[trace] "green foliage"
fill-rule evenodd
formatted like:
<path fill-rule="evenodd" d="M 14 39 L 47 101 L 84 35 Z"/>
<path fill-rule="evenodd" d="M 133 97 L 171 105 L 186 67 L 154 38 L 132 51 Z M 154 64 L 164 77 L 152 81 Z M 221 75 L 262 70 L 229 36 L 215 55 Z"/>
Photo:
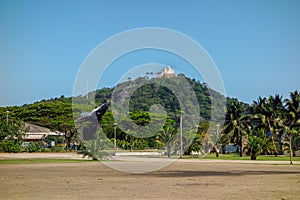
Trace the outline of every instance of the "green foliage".
<path fill-rule="evenodd" d="M 29 104 L 25 104 L 22 106 L 0 107 L 0 117 L 1 121 L 0 128 L 0 140 L 12 134 L 9 132 L 15 132 L 15 130 L 10 130 L 5 127 L 6 111 L 9 111 L 9 119 L 22 119 L 22 121 L 42 126 L 48 128 L 53 131 L 58 131 L 65 132 L 74 131 L 75 127 L 74 126 L 73 117 L 78 118 L 83 111 L 89 112 L 96 106 L 100 105 L 107 99 L 111 98 L 112 92 L 112 88 L 103 88 L 89 94 L 89 96 L 93 94 L 95 95 L 95 105 L 90 104 L 86 97 L 77 97 L 73 103 L 71 98 L 67 98 L 63 96 Z M 144 126 L 150 122 L 149 108 L 155 104 L 160 104 L 167 110 L 167 118 L 166 125 L 178 126 L 179 122 L 179 116 L 178 111 L 180 110 L 179 103 L 174 93 L 167 88 L 167 87 L 154 84 L 145 84 L 145 85 L 137 89 L 132 96 L 130 100 L 130 114 L 131 118 L 137 125 Z M 225 98 L 218 93 L 210 89 L 205 85 L 196 80 L 185 77 L 195 91 L 201 110 L 202 117 L 206 119 L 210 119 L 211 107 L 211 98 Z M 114 120 L 110 108 L 101 119 L 102 129 L 109 139 L 113 138 L 114 128 L 113 129 Z M 132 148 L 140 149 L 147 145 L 147 147 L 157 147 L 162 146 L 157 143 L 155 139 L 151 138 L 138 143 L 144 144 Z M 137 79 L 122 83 L 119 84 L 129 85 L 128 86 L 140 83 L 144 81 L 144 78 L 139 78 Z M 118 140 L 126 140 L 126 135 L 121 129 L 117 128 L 117 136 Z M 180 78 L 176 77 L 167 81 L 177 83 Z M 75 134 L 71 140 L 79 140 L 77 134 Z M 195 104 L 187 99 L 186 104 Z M 85 102 L 87 105 L 81 103 Z M 181 74 L 180 76 L 185 76 Z"/>
<path fill-rule="evenodd" d="M 247 154 L 251 156 L 251 160 L 256 160 L 257 156 L 258 156 L 263 153 L 264 154 L 270 153 L 274 150 L 273 146 L 272 141 L 268 136 L 267 138 L 267 133 L 266 129 L 257 129 L 253 134 L 249 136 L 247 141 L 247 145 L 245 148 Z"/>
<path fill-rule="evenodd" d="M 199 134 L 196 134 L 192 142 L 188 147 L 185 152 L 186 155 L 190 155 L 192 152 L 196 152 L 199 153 L 204 150 L 203 149 L 204 136 Z"/>
<path fill-rule="evenodd" d="M 18 142 L 22 140 L 22 138 L 26 132 L 25 125 L 22 121 L 13 119 L 9 119 L 11 120 L 5 121 L 0 120 L 0 141 L 2 141 L 6 139 L 9 139 L 18 141 Z"/>
<path fill-rule="evenodd" d="M 296 136 L 292 136 L 292 129 L 297 133 L 293 135 L 296 135 L 300 132 L 299 128 L 300 122 L 300 94 L 296 91 L 290 94 L 290 99 L 286 99 L 284 104 L 281 96 L 277 95 L 266 98 L 259 97 L 250 107 L 244 106 L 236 100 L 230 100 L 228 103 L 228 111 L 226 117 L 226 123 L 222 132 L 234 139 L 230 141 L 239 144 L 239 147 L 243 145 L 242 138 L 247 137 L 247 145 L 244 149 L 251 157 L 251 159 L 256 159 L 257 156 L 261 154 L 267 154 L 274 153 L 276 157 L 278 153 L 282 151 L 282 141 L 284 140 L 283 136 L 286 136 L 290 149 L 296 150 L 298 145 L 294 145 L 298 141 Z M 240 155 L 242 155 L 242 151 L 240 151 Z"/>
<path fill-rule="evenodd" d="M 184 130 L 184 143 L 188 145 L 187 153 L 194 151 L 201 151 L 203 140 L 209 126 L 209 121 L 214 121 L 214 125 L 222 117 L 223 109 L 218 107 L 212 107 L 213 100 L 220 99 L 218 106 L 227 99 L 227 112 L 225 125 L 217 142 L 223 146 L 229 143 L 235 143 L 242 147 L 244 143 L 243 138 L 247 139 L 249 152 L 259 152 L 259 154 L 268 154 L 272 153 L 276 154 L 282 152 L 280 149 L 284 134 L 286 137 L 286 142 L 293 151 L 299 150 L 300 141 L 299 137 L 300 117 L 300 95 L 298 91 L 292 92 L 289 98 L 283 102 L 281 96 L 277 95 L 266 98 L 261 97 L 250 106 L 235 99 L 226 98 L 206 85 L 195 80 L 185 77 L 194 90 L 197 97 L 200 109 L 200 114 L 204 122 L 199 124 L 197 133 L 191 133 L 194 137 L 189 138 L 188 130 Z M 55 131 L 68 132 L 74 131 L 73 113 L 75 118 L 78 118 L 83 110 L 88 112 L 111 97 L 112 93 L 112 88 L 103 88 L 88 95 L 95 95 L 95 105 L 90 104 L 85 96 L 78 99 L 79 101 L 88 103 L 87 105 L 79 104 L 72 104 L 71 99 L 63 96 L 26 105 L 0 108 L 0 131 L 1 151 L 19 151 L 19 145 L 25 132 L 24 123 L 19 120 L 43 126 Z M 165 127 L 173 127 L 173 129 L 179 128 L 179 116 L 180 106 L 177 98 L 173 92 L 165 86 L 150 83 L 146 84 L 134 91 L 129 102 L 130 116 L 131 120 L 138 125 L 144 127 L 151 123 L 149 111 L 150 107 L 156 104 L 162 105 L 167 113 L 167 119 Z M 130 150 L 138 150 L 146 148 L 160 148 L 164 146 L 169 146 L 167 140 L 163 139 L 163 132 L 158 133 L 158 137 L 153 137 L 142 139 L 133 136 L 134 134 L 127 134 L 118 127 L 116 128 L 117 138 L 117 146 Z M 114 138 L 114 121 L 112 112 L 109 108 L 100 121 L 100 123 L 104 132 L 109 141 Z M 122 83 L 128 90 L 133 85 L 137 85 L 142 82 L 145 83 L 145 78 L 140 78 Z M 181 74 L 167 81 L 178 85 L 179 78 L 185 75 Z M 186 98 L 185 105 L 190 106 L 196 103 Z M 211 115 L 212 111 L 216 111 L 217 115 L 215 119 L 211 119 Z M 99 143 L 89 144 L 96 150 L 100 144 Z M 6 111 L 9 111 L 8 116 L 10 122 L 6 123 Z M 38 144 L 33 144 L 32 149 L 39 149 Z M 259 133 L 262 128 L 266 131 L 265 135 Z M 135 134 L 146 134 L 148 130 L 144 129 L 144 133 L 140 132 Z M 49 137 L 45 141 L 57 140 Z M 76 133 L 72 139 L 78 140 Z M 164 131 L 173 132 L 170 130 L 164 129 Z M 185 97 L 184 91 L 181 95 Z M 272 144 L 270 147 L 270 140 Z"/>
<path fill-rule="evenodd" d="M 293 152 L 299 149 L 300 149 L 300 132 L 296 131 L 298 130 L 293 129 L 289 134 L 286 135 L 289 137 L 291 137 L 291 148 Z"/>
<path fill-rule="evenodd" d="M 56 145 L 57 144 L 63 144 L 64 142 L 64 136 L 54 136 L 51 135 L 47 136 L 44 140 L 44 142 L 48 143 L 46 144 L 51 144 L 51 141 L 54 141 Z"/>
<path fill-rule="evenodd" d="M 157 104 L 161 104 L 167 111 L 170 115 L 170 113 L 174 113 L 180 109 L 179 107 L 179 103 L 177 99 L 173 93 L 167 88 L 163 86 L 161 86 L 157 85 L 153 83 L 151 84 L 146 84 L 140 87 L 135 91 L 130 100 L 130 111 L 134 112 L 137 111 L 147 111 L 149 110 L 151 105 Z"/>
<path fill-rule="evenodd" d="M 22 119 L 22 121 L 46 127 L 52 130 L 63 131 L 71 129 L 74 129 L 74 126 L 72 108 L 71 99 L 62 96 L 59 98 L 51 99 L 46 101 L 45 99 L 40 102 L 36 102 L 32 104 L 27 105 L 4 108 L 0 108 L 0 118 L 5 119 L 5 110 L 9 110 L 9 119 Z"/>
<path fill-rule="evenodd" d="M 98 160 L 109 159 L 111 156 L 113 148 L 113 144 L 110 140 L 106 138 L 105 134 L 99 131 L 97 132 L 96 133 L 96 139 L 92 140 L 85 140 L 84 142 L 85 148 L 84 153 L 84 157 L 87 156 L 92 157 L 94 161 L 95 160 Z"/>
<path fill-rule="evenodd" d="M 254 101 L 253 109 L 252 113 L 254 114 L 254 119 L 260 123 L 257 127 L 258 128 L 263 128 L 269 130 L 269 131 L 271 135 L 273 146 L 276 156 L 279 152 L 277 143 L 274 139 L 278 137 L 279 130 L 282 129 L 283 119 L 285 114 L 284 105 L 283 107 L 282 97 L 278 95 L 273 96 L 269 96 L 269 98 L 263 98 L 259 97 L 258 101 Z"/>
<path fill-rule="evenodd" d="M 100 90 L 97 90 L 95 94 L 95 96 L 96 104 L 99 105 L 103 104 L 106 100 L 111 98 L 112 89 L 111 88 L 107 88 L 105 87 Z"/>
<path fill-rule="evenodd" d="M 251 129 L 251 118 L 249 115 L 245 114 L 243 108 L 243 104 L 239 102 L 236 100 L 232 100 L 229 104 L 228 110 L 227 110 L 225 126 L 221 133 L 223 133 L 231 136 L 232 140 L 232 142 L 234 142 L 238 144 L 240 148 L 240 156 L 242 156 L 243 142 L 243 136 L 247 135 Z"/>
<path fill-rule="evenodd" d="M 197 133 L 193 132 L 195 131 L 190 131 L 190 133 L 192 136 L 193 140 L 189 142 L 187 146 L 185 146 L 185 150 L 184 154 L 186 155 L 190 155 L 193 152 L 201 153 L 203 156 L 205 153 L 203 148 L 204 138 L 206 137 L 209 126 L 209 121 L 206 121 L 199 123 L 197 131 Z M 185 132 L 184 135 L 186 135 Z"/>
<path fill-rule="evenodd" d="M 42 151 L 42 147 L 41 142 L 32 142 L 24 149 L 28 152 L 40 152 Z"/>
<path fill-rule="evenodd" d="M 172 149 L 175 145 L 178 139 L 178 130 L 171 126 L 166 126 L 161 130 L 157 136 L 157 141 L 166 147 L 167 152 L 167 156 L 170 157 L 171 157 Z"/>
<path fill-rule="evenodd" d="M 148 148 L 148 141 L 145 139 L 140 138 L 129 135 L 127 135 L 126 139 L 121 141 L 120 143 L 122 148 L 122 149 L 127 150 L 133 151 L 134 149 L 134 151 L 139 150 L 144 150 L 147 146 Z"/>
<path fill-rule="evenodd" d="M 13 140 L 5 140 L 1 142 L 0 143 L 0 152 L 2 152 L 15 153 L 20 152 L 20 146 L 19 142 L 17 142 Z"/>
<path fill-rule="evenodd" d="M 65 152 L 64 147 L 56 146 L 54 147 L 52 147 L 50 148 L 50 152 Z"/>
<path fill-rule="evenodd" d="M 22 121 L 13 119 L 9 119 L 8 121 L 0 121 L 0 151 L 3 152 L 13 152 L 15 153 L 20 151 L 20 145 L 22 141 L 22 139 L 25 133 L 26 129 L 25 130 L 25 125 Z"/>

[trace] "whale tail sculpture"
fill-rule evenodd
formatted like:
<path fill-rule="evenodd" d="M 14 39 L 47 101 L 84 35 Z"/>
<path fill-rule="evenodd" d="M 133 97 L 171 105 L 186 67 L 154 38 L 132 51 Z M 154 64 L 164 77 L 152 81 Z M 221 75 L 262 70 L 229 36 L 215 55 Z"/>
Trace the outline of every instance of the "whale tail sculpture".
<path fill-rule="evenodd" d="M 78 121 L 81 127 L 79 133 L 81 139 L 86 140 L 91 140 L 95 139 L 95 134 L 97 131 L 98 127 L 100 124 L 99 123 L 102 117 L 106 112 L 110 104 L 110 100 L 106 100 L 103 104 L 97 107 L 89 113 L 82 113 L 81 117 Z"/>
<path fill-rule="evenodd" d="M 104 115 L 108 108 L 110 104 L 110 102 L 111 101 L 107 100 L 100 106 L 99 106 L 93 110 L 91 111 L 90 115 L 97 118 L 98 122 L 100 121 L 103 115 Z"/>

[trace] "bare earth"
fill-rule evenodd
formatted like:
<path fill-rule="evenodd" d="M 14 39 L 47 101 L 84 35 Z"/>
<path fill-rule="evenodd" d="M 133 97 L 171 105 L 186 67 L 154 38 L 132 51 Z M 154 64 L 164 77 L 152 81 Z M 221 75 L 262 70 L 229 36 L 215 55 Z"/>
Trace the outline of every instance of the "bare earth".
<path fill-rule="evenodd" d="M 176 162 L 165 168 L 158 171 L 145 174 L 133 174 L 120 172 L 109 168 L 98 162 L 54 163 L 10 164 L 0 164 L 0 199 L 243 199 L 241 200 L 250 199 L 300 199 L 300 165 L 281 165 L 257 163 L 213 162 L 181 162 Z"/>

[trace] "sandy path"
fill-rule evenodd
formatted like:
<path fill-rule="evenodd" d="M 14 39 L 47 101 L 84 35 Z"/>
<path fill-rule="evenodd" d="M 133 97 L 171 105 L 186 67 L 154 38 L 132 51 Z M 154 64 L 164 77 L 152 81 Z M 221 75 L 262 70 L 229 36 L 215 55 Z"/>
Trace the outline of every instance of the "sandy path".
<path fill-rule="evenodd" d="M 63 153 L 59 152 L 60 153 L 54 153 L 50 152 L 48 153 L 0 153 L 0 160 L 9 159 L 20 159 L 37 158 L 56 159 L 82 159 L 82 155 L 76 153 L 70 152 Z M 84 159 L 88 159 L 87 157 Z"/>
<path fill-rule="evenodd" d="M 224 162 L 185 162 L 179 161 L 161 170 L 146 174 L 129 174 L 113 170 L 98 162 L 57 163 L 15 164 L 0 164 L 0 199 L 300 199 L 300 166 L 264 164 L 247 164 Z"/>

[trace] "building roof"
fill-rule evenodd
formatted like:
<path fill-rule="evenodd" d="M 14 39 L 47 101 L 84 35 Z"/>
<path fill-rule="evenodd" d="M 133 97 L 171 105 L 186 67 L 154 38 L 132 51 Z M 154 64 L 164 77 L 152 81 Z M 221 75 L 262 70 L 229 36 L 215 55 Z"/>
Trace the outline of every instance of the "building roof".
<path fill-rule="evenodd" d="M 41 140 L 45 138 L 47 136 L 42 134 L 41 135 L 39 134 L 33 134 L 35 135 L 31 134 L 29 135 L 27 134 L 26 134 L 23 139 L 23 140 L 27 141 L 25 140 L 29 141 L 27 140 Z"/>
<path fill-rule="evenodd" d="M 26 123 L 25 122 L 25 127 L 28 128 L 29 132 L 28 130 L 28 133 L 51 133 L 52 131 L 50 129 L 40 126 L 32 124 Z"/>
<path fill-rule="evenodd" d="M 24 140 L 41 140 L 45 138 L 49 135 L 62 136 L 65 134 L 57 131 L 54 132 L 47 128 L 40 126 L 32 124 L 25 123 L 25 127 L 28 128 L 28 132 L 25 133 Z"/>

